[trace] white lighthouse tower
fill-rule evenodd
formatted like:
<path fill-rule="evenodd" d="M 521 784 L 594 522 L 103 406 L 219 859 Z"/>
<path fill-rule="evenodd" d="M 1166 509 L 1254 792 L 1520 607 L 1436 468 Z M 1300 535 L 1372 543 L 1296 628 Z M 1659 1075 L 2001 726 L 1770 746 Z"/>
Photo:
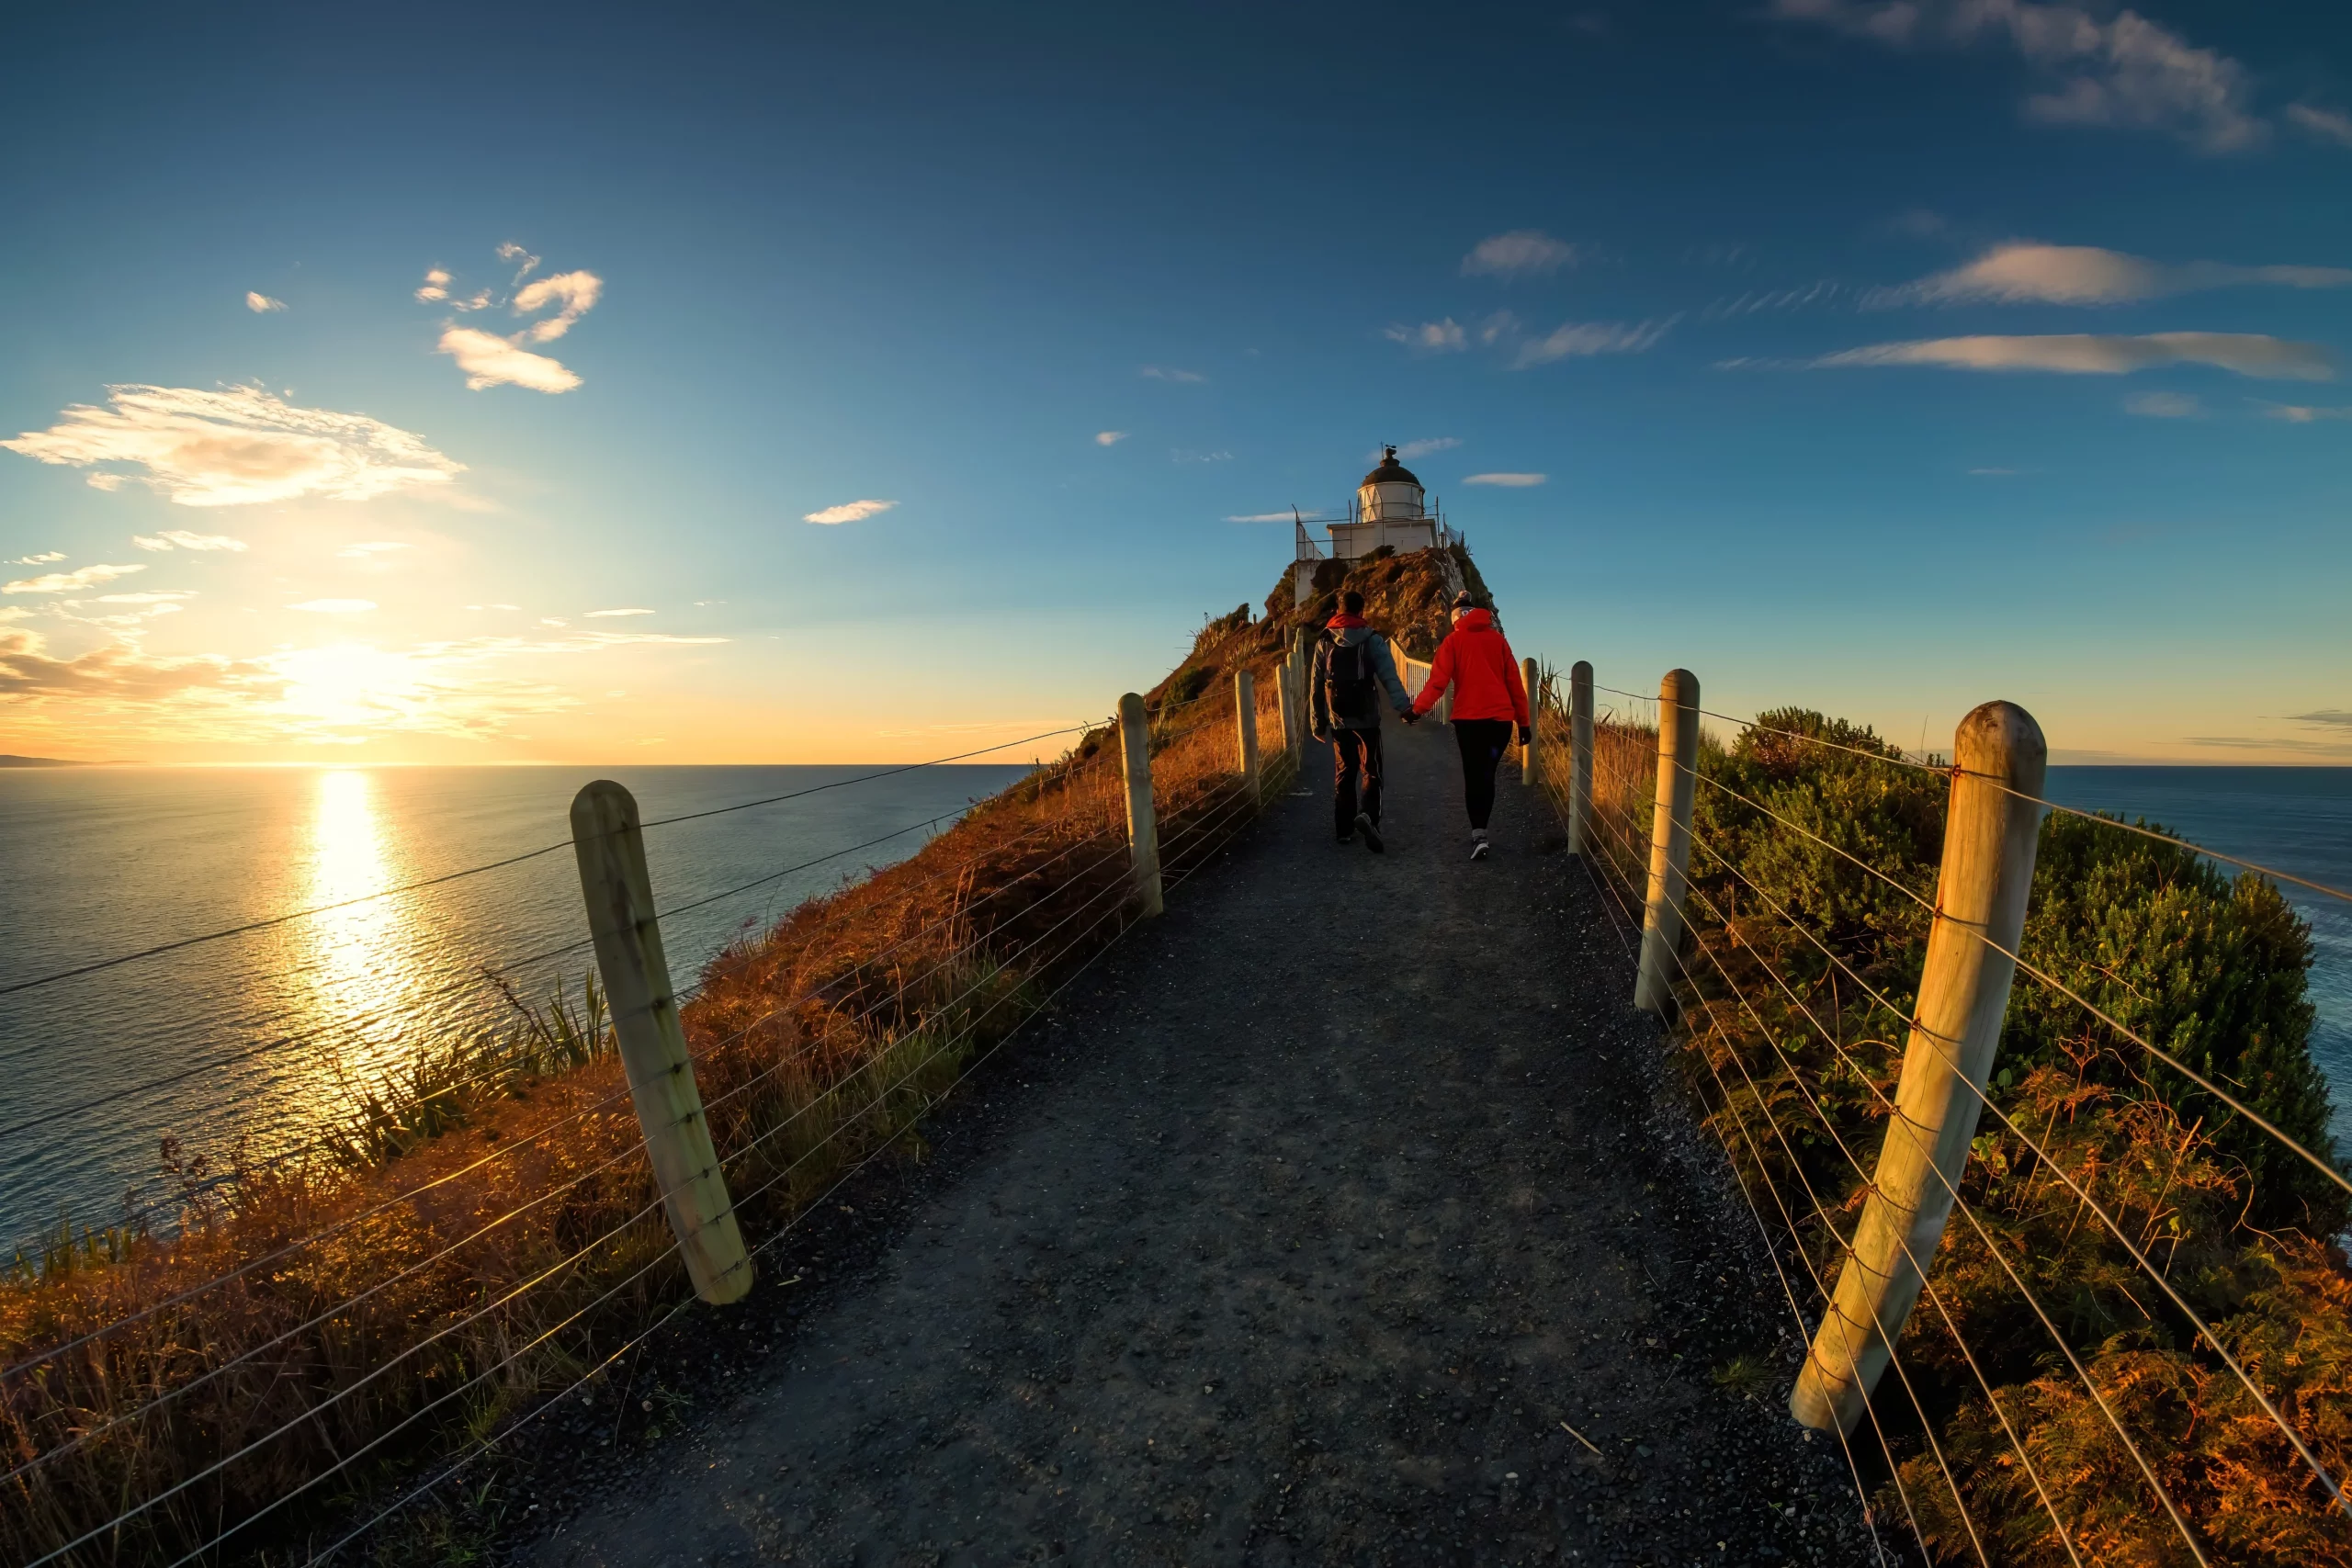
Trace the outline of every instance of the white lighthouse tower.
<path fill-rule="evenodd" d="M 1421 481 L 1397 459 L 1397 447 L 1388 444 L 1379 463 L 1360 483 L 1346 520 L 1329 523 L 1329 559 L 1357 560 L 1386 547 L 1401 554 L 1463 543 L 1461 536 L 1445 525 L 1442 513 L 1429 506 Z M 1311 596 L 1315 567 L 1326 558 L 1307 532 L 1304 519 L 1296 522 L 1295 580 L 1295 603 L 1303 604 Z"/>

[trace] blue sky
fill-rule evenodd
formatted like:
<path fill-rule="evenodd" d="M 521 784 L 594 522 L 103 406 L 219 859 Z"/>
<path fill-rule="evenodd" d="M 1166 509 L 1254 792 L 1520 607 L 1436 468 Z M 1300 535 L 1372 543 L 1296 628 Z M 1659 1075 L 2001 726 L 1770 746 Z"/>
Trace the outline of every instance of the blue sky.
<path fill-rule="evenodd" d="M 474 7 L 62 10 L 17 27 L 0 73 L 7 303 L 0 306 L 0 750 L 163 761 L 809 761 L 934 755 L 1097 714 L 1166 671 L 1204 614 L 1262 599 L 1290 552 L 1287 527 L 1226 519 L 1340 505 L 1381 441 L 1398 442 L 1468 537 L 1520 649 L 1641 691 L 1683 663 L 1724 713 L 1803 702 L 1934 744 L 1978 700 L 2026 702 L 2064 760 L 2351 761 L 2352 23 L 2338 7 L 1753 0 L 1753 4 L 1126 12 L 1066 6 L 484 13 Z"/>

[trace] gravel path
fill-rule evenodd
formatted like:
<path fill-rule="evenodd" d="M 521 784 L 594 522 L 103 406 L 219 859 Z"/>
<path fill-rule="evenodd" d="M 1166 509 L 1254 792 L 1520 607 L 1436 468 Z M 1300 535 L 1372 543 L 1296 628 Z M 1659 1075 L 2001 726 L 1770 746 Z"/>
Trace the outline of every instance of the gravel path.
<path fill-rule="evenodd" d="M 1390 726 L 1389 853 L 1331 844 L 1316 751 L 1317 796 L 1285 799 L 1225 859 L 1170 894 L 1168 915 L 1108 954 L 940 1121 L 931 1159 L 847 1191 L 739 1310 L 553 1432 L 578 1450 L 532 1466 L 533 1529 L 503 1550 L 550 1568 L 776 1562 L 831 1563 L 1829 1562 L 1874 1561 L 1838 1445 L 1804 1437 L 1781 1410 L 1797 1342 L 1747 1210 L 1659 1086 L 1656 1026 L 1630 1010 L 1626 950 L 1538 799 L 1506 780 L 1489 863 L 1468 864 L 1451 737 Z M 1743 1352 L 1770 1371 L 1751 1398 L 1724 1390 L 1712 1372 Z"/>

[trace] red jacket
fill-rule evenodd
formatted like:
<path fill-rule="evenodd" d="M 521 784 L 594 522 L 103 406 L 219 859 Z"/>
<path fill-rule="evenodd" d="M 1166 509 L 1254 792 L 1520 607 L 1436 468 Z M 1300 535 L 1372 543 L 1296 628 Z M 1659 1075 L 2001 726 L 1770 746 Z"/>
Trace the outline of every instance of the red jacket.
<path fill-rule="evenodd" d="M 1454 689 L 1452 720 L 1503 719 L 1525 726 L 1530 722 L 1527 696 L 1519 664 L 1506 638 L 1493 625 L 1491 614 L 1482 608 L 1464 612 L 1436 652 L 1430 676 L 1415 701 L 1416 713 L 1426 714 L 1433 708 L 1451 682 Z"/>

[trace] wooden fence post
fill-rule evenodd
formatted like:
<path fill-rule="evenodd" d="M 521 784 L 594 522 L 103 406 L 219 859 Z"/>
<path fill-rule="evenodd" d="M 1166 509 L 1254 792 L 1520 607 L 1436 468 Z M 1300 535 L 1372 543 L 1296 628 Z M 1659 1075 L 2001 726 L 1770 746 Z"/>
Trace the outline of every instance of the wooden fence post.
<path fill-rule="evenodd" d="M 1541 688 L 1537 661 L 1532 656 L 1521 659 L 1522 682 L 1527 702 L 1530 723 L 1529 734 L 1532 738 L 1534 723 L 1540 718 Z M 1537 750 L 1532 739 L 1522 746 L 1522 786 L 1533 786 L 1537 781 Z"/>
<path fill-rule="evenodd" d="M 1683 927 L 1682 913 L 1687 892 L 1699 720 L 1699 682 L 1690 672 L 1679 669 L 1668 671 L 1662 681 L 1658 721 L 1658 758 L 1647 896 L 1634 1005 L 1666 1019 L 1671 1012 L 1671 981 Z"/>
<path fill-rule="evenodd" d="M 2022 796 L 2042 793 L 2047 749 L 2038 723 L 2020 706 L 1996 701 L 1975 708 L 1959 726 L 1936 903 L 1917 1007 L 1876 1173 L 1833 1298 L 1791 1398 L 1791 1412 L 1806 1427 L 1851 1432 L 1889 1361 L 1949 1217 L 1975 1131 L 2007 1010 L 2036 856 L 2041 807 Z"/>
<path fill-rule="evenodd" d="M 1570 675 L 1571 761 L 1570 764 L 1568 847 L 1571 853 L 1588 856 L 1593 765 L 1593 671 L 1589 661 L 1578 660 L 1572 665 Z"/>
<path fill-rule="evenodd" d="M 1254 802 L 1261 795 L 1261 774 L 1254 678 L 1248 670 L 1239 670 L 1234 674 L 1238 749 L 1244 786 Z"/>
<path fill-rule="evenodd" d="M 1132 865 L 1140 914 L 1154 918 L 1163 912 L 1162 886 L 1150 764 L 1148 716 L 1142 696 L 1130 692 L 1120 698 L 1119 709 Z"/>
<path fill-rule="evenodd" d="M 656 917 L 637 805 L 626 787 L 600 779 L 582 787 L 570 808 L 573 844 L 594 950 L 631 1095 L 667 1216 L 697 1296 L 712 1305 L 734 1302 L 749 1292 L 754 1277 L 707 1125 L 684 1035 Z"/>
<path fill-rule="evenodd" d="M 1299 715 L 1290 667 L 1285 663 L 1276 668 L 1277 698 L 1283 734 L 1283 745 L 1295 771 L 1298 761 Z"/>

